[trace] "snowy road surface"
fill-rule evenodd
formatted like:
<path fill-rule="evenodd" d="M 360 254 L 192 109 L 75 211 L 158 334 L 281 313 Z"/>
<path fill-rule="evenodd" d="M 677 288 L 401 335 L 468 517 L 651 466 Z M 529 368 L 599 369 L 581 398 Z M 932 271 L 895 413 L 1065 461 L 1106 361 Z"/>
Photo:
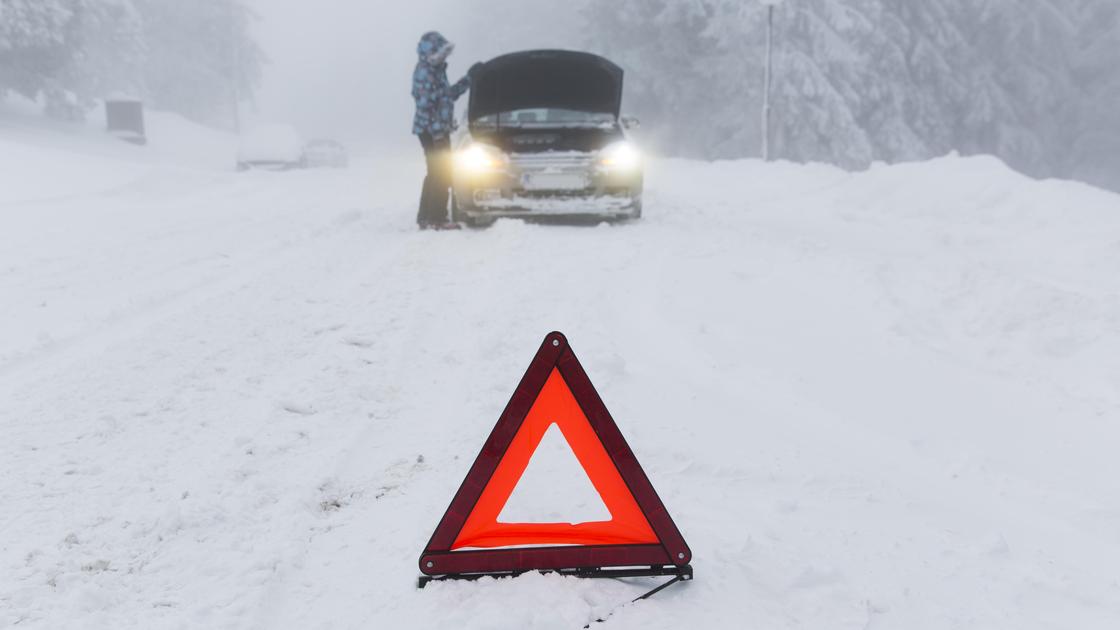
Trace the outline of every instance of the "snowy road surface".
<path fill-rule="evenodd" d="M 23 137 L 0 143 L 0 523 L 0 626 L 19 628 L 576 628 L 614 611 L 605 628 L 1002 628 L 1107 629 L 1120 623 L 1120 197 L 1068 182 L 1031 182 L 989 158 L 953 158 L 849 174 L 819 165 L 658 161 L 651 168 L 645 220 L 625 227 L 537 226 L 505 221 L 486 231 L 418 233 L 412 227 L 419 161 L 361 161 L 351 170 L 237 175 L 212 165 L 161 160 L 147 165 L 128 152 L 35 145 Z M 630 607 L 620 605 L 654 584 L 539 577 L 415 587 L 416 558 L 542 338 L 550 329 L 564 330 L 693 549 L 697 580 Z"/>

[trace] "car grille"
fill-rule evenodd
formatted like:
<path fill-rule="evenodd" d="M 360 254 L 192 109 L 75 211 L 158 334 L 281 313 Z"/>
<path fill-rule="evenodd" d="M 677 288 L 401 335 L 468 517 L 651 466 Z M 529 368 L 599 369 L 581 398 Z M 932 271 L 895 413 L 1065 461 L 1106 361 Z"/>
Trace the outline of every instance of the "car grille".
<path fill-rule="evenodd" d="M 523 171 L 536 171 L 548 169 L 557 169 L 563 171 L 589 170 L 595 161 L 592 154 L 574 152 L 558 153 L 544 152 L 546 153 L 534 153 L 512 154 L 510 158 L 510 163 Z"/>
<path fill-rule="evenodd" d="M 527 194 L 546 194 L 589 190 L 591 183 L 594 158 L 591 154 L 579 152 L 545 152 L 514 154 L 509 157 L 519 182 L 516 189 Z"/>

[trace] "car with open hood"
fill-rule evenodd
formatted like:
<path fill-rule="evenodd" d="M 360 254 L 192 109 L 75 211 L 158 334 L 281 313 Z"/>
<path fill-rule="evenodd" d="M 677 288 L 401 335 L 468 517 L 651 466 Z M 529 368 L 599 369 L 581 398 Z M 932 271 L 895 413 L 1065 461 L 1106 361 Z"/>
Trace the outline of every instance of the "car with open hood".
<path fill-rule="evenodd" d="M 557 218 L 634 219 L 641 216 L 643 180 L 642 157 L 627 134 L 634 123 L 620 116 L 624 70 L 605 58 L 588 53 L 559 50 L 536 50 L 507 54 L 475 67 L 471 72 L 471 88 L 465 128 L 454 144 L 453 211 L 455 220 L 472 225 L 486 225 L 504 216 L 531 219 Z"/>

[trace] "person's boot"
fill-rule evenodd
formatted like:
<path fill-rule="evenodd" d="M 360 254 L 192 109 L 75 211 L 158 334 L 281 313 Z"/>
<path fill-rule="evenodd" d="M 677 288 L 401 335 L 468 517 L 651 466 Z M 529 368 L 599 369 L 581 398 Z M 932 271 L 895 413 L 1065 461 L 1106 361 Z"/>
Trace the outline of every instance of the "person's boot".
<path fill-rule="evenodd" d="M 463 228 L 460 224 L 452 222 L 420 222 L 419 226 L 421 230 L 435 230 L 439 231 L 450 230 L 459 230 Z"/>

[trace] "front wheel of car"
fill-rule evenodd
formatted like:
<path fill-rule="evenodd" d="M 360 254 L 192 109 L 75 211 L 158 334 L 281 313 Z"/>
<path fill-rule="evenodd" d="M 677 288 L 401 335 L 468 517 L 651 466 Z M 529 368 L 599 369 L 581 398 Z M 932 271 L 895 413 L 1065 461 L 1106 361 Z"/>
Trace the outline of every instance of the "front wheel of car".
<path fill-rule="evenodd" d="M 633 201 L 632 206 L 632 210 L 631 219 L 640 219 L 642 216 L 642 209 L 643 207 L 642 200 L 639 198 Z"/>
<path fill-rule="evenodd" d="M 451 207 L 451 218 L 453 222 L 460 223 L 466 223 L 466 214 L 461 210 L 457 193 L 453 189 L 451 193 L 450 203 Z"/>
<path fill-rule="evenodd" d="M 621 225 L 638 221 L 642 215 L 642 203 L 639 198 L 631 203 L 629 214 L 617 215 L 608 221 L 610 224 Z"/>
<path fill-rule="evenodd" d="M 640 199 L 637 199 L 632 202 L 629 214 L 620 216 L 621 217 L 616 218 L 614 222 L 619 223 L 627 223 L 637 221 L 642 218 L 642 203 Z"/>
<path fill-rule="evenodd" d="M 483 229 L 491 227 L 495 223 L 495 219 L 490 219 L 465 217 L 461 222 L 473 229 Z"/>
<path fill-rule="evenodd" d="M 467 214 L 460 206 L 457 194 L 452 193 L 451 204 L 451 216 L 453 222 L 462 224 L 472 228 L 480 229 L 489 227 L 494 224 L 495 219 L 474 218 Z"/>

